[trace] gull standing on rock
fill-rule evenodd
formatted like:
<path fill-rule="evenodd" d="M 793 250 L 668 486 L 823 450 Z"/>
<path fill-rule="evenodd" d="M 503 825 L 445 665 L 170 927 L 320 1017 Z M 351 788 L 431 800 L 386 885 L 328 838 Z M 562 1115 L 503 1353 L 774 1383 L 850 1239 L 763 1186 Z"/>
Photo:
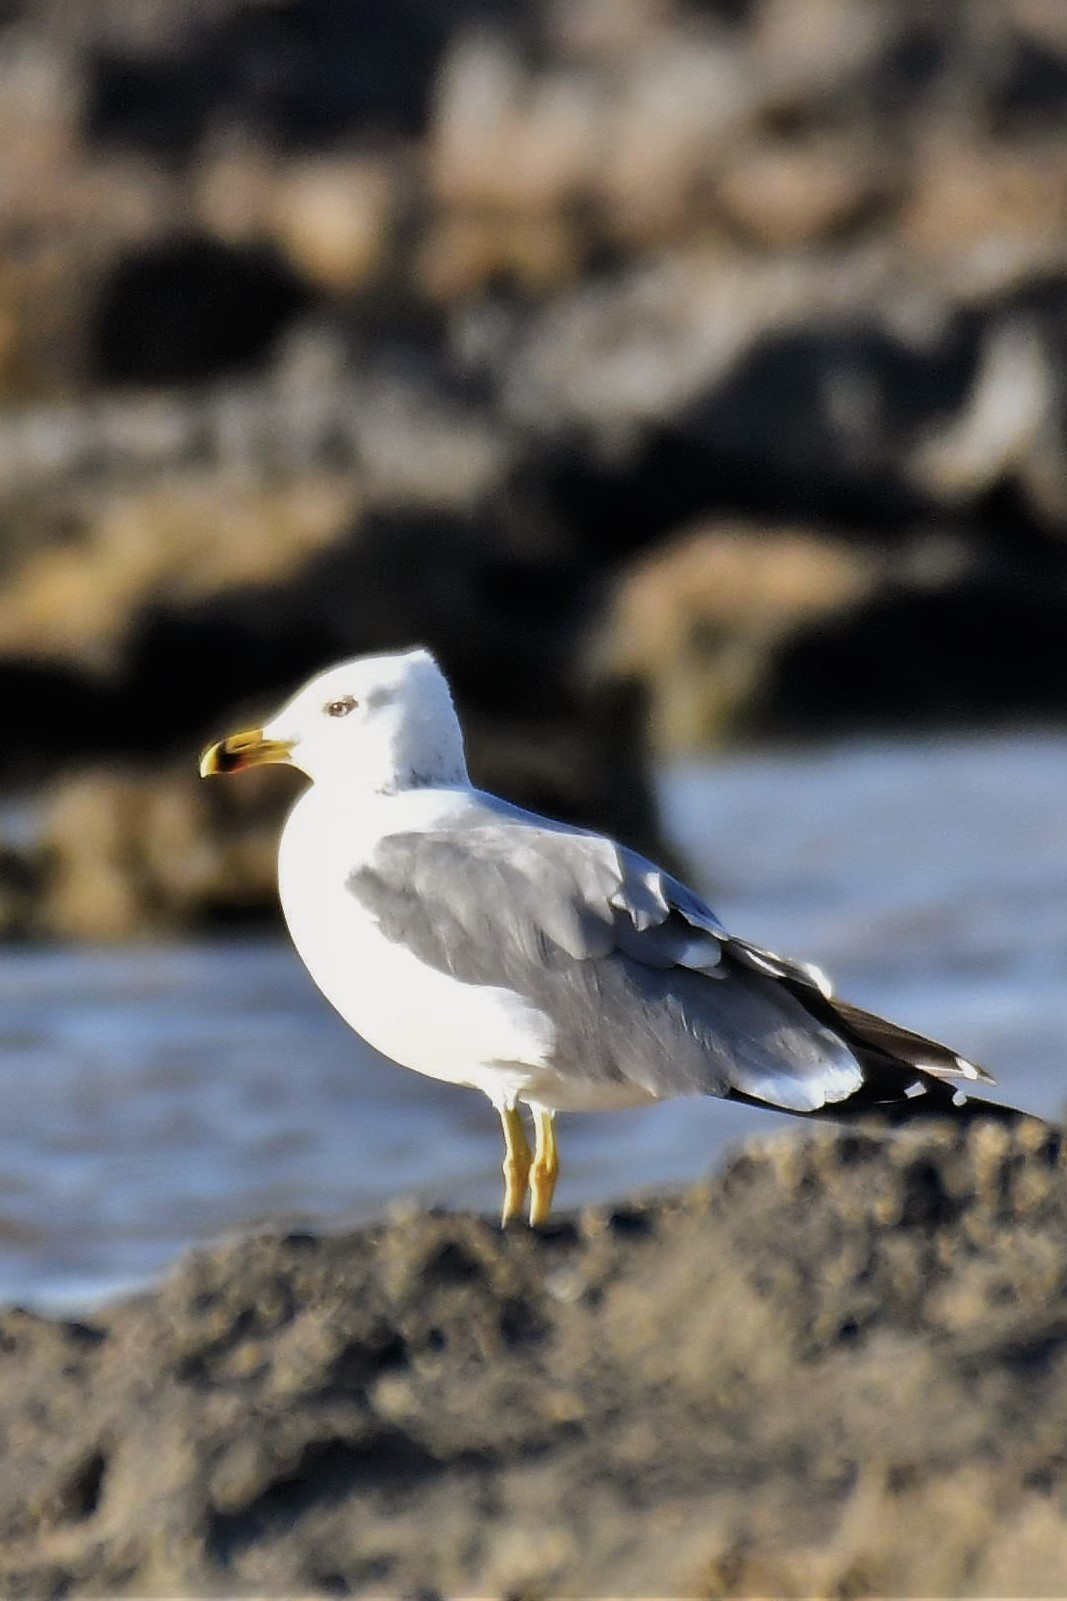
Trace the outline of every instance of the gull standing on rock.
<path fill-rule="evenodd" d="M 599 1111 L 689 1095 L 708 1095 L 805 1116 L 877 1115 L 894 1121 L 919 1114 L 1021 1116 L 1009 1108 L 965 1098 L 959 1081 L 992 1081 L 989 1074 L 950 1049 L 839 1000 L 819 968 L 787 960 L 729 933 L 699 896 L 650 861 L 603 836 L 543 818 L 473 787 L 467 772 L 462 733 L 446 678 L 426 649 L 349 660 L 311 680 L 263 728 L 234 735 L 206 749 L 199 768 L 205 777 L 274 761 L 294 764 L 313 780 L 286 820 L 279 851 L 279 894 L 293 942 L 317 985 L 350 1026 L 383 1055 L 425 1075 L 482 1090 L 500 1115 L 506 1147 L 503 1223 L 518 1215 L 530 1191 L 530 1223 L 543 1224 L 549 1216 L 559 1168 L 553 1118 L 559 1111 Z M 530 1152 L 519 1107 L 532 1113 L 537 1147 Z"/>

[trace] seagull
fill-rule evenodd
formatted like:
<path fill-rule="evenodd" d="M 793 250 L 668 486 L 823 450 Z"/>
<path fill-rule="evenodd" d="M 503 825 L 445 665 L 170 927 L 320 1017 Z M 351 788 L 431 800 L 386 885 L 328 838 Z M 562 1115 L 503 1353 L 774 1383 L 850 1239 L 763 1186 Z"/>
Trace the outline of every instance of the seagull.
<path fill-rule="evenodd" d="M 293 764 L 313 781 L 293 807 L 280 838 L 279 895 L 292 940 L 315 983 L 349 1025 L 378 1052 L 421 1074 L 483 1091 L 499 1114 L 505 1141 L 503 1225 L 520 1215 L 529 1194 L 531 1226 L 548 1222 L 558 1176 L 556 1113 L 624 1108 L 681 1096 L 712 1096 L 806 1117 L 875 1115 L 893 1122 L 923 1114 L 1022 1117 L 1015 1109 L 967 1097 L 960 1085 L 994 1081 L 986 1070 L 945 1046 L 840 1000 L 818 966 L 785 958 L 729 932 L 699 895 L 645 857 L 601 834 L 539 816 L 473 786 L 468 773 L 462 731 L 446 677 L 429 651 L 418 648 L 346 661 L 313 678 L 266 724 L 210 745 L 201 756 L 200 775 L 226 774 L 267 763 Z M 520 1106 L 532 1116 L 536 1147 L 529 1147 Z"/>

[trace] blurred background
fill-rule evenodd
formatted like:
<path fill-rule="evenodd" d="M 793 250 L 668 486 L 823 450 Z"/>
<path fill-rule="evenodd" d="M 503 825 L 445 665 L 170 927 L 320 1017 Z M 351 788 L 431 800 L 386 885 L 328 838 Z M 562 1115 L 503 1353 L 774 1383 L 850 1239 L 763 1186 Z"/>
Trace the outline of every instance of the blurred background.
<path fill-rule="evenodd" d="M 377 1062 L 326 1010 L 281 935 L 273 882 L 275 837 L 299 780 L 277 770 L 204 786 L 195 775 L 200 744 L 261 716 L 314 670 L 355 652 L 428 642 L 457 686 L 477 779 L 526 804 L 598 826 L 682 865 L 746 934 L 829 966 L 845 994 L 943 1037 L 995 1069 L 1005 1097 L 1051 1114 L 1062 1106 L 1067 994 L 1067 8 L 1058 0 L 408 0 L 3 0 L 0 4 L 0 707 L 0 1298 L 71 1305 L 142 1280 L 190 1240 L 269 1217 L 351 1221 L 401 1196 L 495 1207 L 499 1132 L 487 1104 Z M 773 1120 L 704 1104 L 574 1121 L 565 1129 L 564 1205 L 698 1175 L 725 1141 Z"/>

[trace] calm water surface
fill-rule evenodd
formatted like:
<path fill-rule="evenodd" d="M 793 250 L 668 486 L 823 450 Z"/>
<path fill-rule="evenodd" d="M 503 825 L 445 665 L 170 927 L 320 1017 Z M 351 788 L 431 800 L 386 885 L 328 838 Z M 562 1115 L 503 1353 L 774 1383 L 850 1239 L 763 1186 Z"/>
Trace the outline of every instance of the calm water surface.
<path fill-rule="evenodd" d="M 456 1207 L 497 1208 L 501 1152 L 497 1119 L 482 1098 L 397 1069 L 366 1050 L 321 1001 L 289 946 L 273 940 L 146 949 L 0 952 L 0 1300 L 45 1307 L 86 1305 L 145 1281 L 188 1244 L 246 1224 L 281 1219 L 343 1223 L 377 1215 L 406 1197 Z M 900 744 L 870 743 L 799 755 L 757 755 L 675 768 L 662 775 L 662 799 L 669 828 L 726 923 L 773 947 L 823 963 L 849 997 L 949 1041 L 995 1070 L 1004 1096 L 1045 1114 L 1059 1114 L 1067 1097 L 1067 737 L 1057 734 Z M 791 1126 L 775 1116 L 701 1101 L 563 1121 L 563 1207 L 697 1178 L 742 1135 Z"/>

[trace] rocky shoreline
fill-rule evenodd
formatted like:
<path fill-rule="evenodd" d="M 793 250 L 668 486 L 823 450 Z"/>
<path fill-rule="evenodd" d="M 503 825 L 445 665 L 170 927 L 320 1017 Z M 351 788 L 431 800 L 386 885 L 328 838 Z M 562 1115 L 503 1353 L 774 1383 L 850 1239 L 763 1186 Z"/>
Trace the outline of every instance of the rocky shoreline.
<path fill-rule="evenodd" d="M 474 1595 L 1061 1595 L 1067 1582 L 1067 1172 L 1056 1130 L 976 1126 L 783 1135 L 743 1150 L 704 1185 L 677 1196 L 588 1211 L 537 1236 L 466 1215 L 410 1214 L 351 1234 L 257 1234 L 185 1257 L 157 1289 L 79 1322 L 8 1311 L 0 1321 L 0 1587 L 8 1596 L 368 1594 Z"/>

